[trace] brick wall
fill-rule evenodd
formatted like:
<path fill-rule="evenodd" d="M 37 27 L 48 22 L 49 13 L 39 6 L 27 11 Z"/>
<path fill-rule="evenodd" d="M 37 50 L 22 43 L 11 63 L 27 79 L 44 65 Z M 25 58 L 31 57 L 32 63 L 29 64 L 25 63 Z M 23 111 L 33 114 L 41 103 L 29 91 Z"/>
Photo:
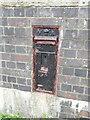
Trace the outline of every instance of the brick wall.
<path fill-rule="evenodd" d="M 61 42 L 60 54 L 59 59 L 60 59 L 59 68 L 58 81 L 57 92 L 57 96 L 60 97 L 77 100 L 88 101 L 90 97 L 88 94 L 90 87 L 88 83 L 89 82 L 88 75 L 88 53 L 90 41 L 87 39 L 90 38 L 88 35 L 88 21 L 89 23 L 88 16 L 88 8 L 86 7 L 46 7 L 35 7 L 37 8 L 31 7 L 2 7 L 4 8 L 0 8 L 0 59 L 1 63 L 0 72 L 0 87 L 4 87 L 9 88 L 16 89 L 24 91 L 31 91 L 32 87 L 31 82 L 32 84 L 32 25 L 49 25 L 60 26 L 61 32 L 61 34 L 60 32 L 62 44 Z"/>

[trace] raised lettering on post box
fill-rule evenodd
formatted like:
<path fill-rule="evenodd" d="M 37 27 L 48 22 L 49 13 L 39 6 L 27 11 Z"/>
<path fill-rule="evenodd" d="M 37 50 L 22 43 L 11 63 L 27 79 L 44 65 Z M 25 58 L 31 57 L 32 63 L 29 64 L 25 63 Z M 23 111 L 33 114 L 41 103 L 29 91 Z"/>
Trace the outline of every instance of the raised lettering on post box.
<path fill-rule="evenodd" d="M 57 62 L 58 52 L 59 36 L 59 28 L 57 27 L 35 26 L 33 26 L 33 91 L 39 92 L 43 92 L 53 94 L 55 94 L 55 88 L 57 76 Z"/>

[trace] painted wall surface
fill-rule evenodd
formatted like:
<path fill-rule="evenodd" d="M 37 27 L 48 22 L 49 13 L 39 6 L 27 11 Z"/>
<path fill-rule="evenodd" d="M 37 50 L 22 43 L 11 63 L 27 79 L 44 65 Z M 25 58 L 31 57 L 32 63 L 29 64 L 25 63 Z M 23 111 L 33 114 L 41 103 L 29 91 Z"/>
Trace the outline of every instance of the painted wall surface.
<path fill-rule="evenodd" d="M 89 0 L 85 1 L 84 0 L 78 1 L 68 1 L 68 2 L 64 0 L 56 2 L 56 0 L 53 1 L 53 3 L 50 1 L 23 1 L 17 0 L 19 1 L 2 1 L 0 9 L 0 112 L 11 113 L 13 114 L 19 112 L 20 115 L 28 117 L 42 117 L 42 112 L 50 117 L 66 118 L 75 117 L 90 117 L 90 112 L 89 107 L 90 97 L 89 90 L 90 92 L 89 75 L 89 51 L 90 47 L 89 24 L 90 19 L 89 10 L 90 10 L 89 6 Z M 32 92 L 32 47 L 33 43 L 32 36 L 32 25 L 60 26 L 60 49 L 59 62 L 58 66 L 59 70 L 58 75 L 57 94 L 56 96 L 43 94 L 39 93 L 37 94 Z M 41 110 L 38 114 L 38 107 Z M 28 113 L 27 110 L 32 112 Z M 11 104 L 7 104 L 7 102 L 10 103 Z M 22 106 L 23 103 L 23 108 Z"/>
<path fill-rule="evenodd" d="M 27 92 L 17 90 L 13 90 L 6 88 L 0 88 L 0 112 L 11 114 L 15 114 L 14 115 L 18 113 L 22 116 L 26 117 L 27 118 L 43 118 L 45 115 L 51 118 L 78 118 L 82 117 L 82 116 L 87 118 L 88 116 L 88 111 L 90 111 L 90 108 L 88 108 L 89 104 L 89 103 L 84 101 L 80 101 L 69 99 L 62 98 L 51 95 L 39 94 Z"/>

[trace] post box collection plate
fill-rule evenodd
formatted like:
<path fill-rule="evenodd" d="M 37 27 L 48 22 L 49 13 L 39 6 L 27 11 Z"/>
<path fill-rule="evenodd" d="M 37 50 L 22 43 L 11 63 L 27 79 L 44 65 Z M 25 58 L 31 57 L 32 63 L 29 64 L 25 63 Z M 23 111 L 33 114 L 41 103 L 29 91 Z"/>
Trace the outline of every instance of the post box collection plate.
<path fill-rule="evenodd" d="M 57 72 L 57 57 L 58 57 L 57 55 L 58 51 L 59 35 L 59 29 L 58 27 L 40 26 L 33 26 L 33 91 L 49 93 L 54 94 L 55 90 L 55 84 Z"/>

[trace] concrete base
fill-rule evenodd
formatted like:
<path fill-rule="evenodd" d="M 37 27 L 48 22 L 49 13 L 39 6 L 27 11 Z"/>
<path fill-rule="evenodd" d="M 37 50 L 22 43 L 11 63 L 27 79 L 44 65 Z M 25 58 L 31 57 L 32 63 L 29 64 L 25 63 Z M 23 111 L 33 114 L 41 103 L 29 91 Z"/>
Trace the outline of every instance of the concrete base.
<path fill-rule="evenodd" d="M 27 117 L 33 118 L 35 117 L 39 118 L 37 117 L 43 117 L 43 114 L 47 115 L 49 117 L 54 118 L 59 117 L 61 111 L 61 107 L 66 104 L 68 104 L 70 108 L 71 110 L 72 108 L 73 114 L 77 114 L 77 109 L 79 114 L 80 112 L 80 111 L 84 110 L 85 111 L 90 111 L 89 104 L 89 103 L 84 101 L 80 101 L 68 99 L 58 97 L 51 95 L 39 93 L 35 93 L 25 92 L 13 89 L 4 88 L 0 88 L 0 111 L 1 113 L 5 113 L 14 114 L 14 115 L 18 113 L 22 116 Z M 77 106 L 78 104 L 78 108 Z"/>

